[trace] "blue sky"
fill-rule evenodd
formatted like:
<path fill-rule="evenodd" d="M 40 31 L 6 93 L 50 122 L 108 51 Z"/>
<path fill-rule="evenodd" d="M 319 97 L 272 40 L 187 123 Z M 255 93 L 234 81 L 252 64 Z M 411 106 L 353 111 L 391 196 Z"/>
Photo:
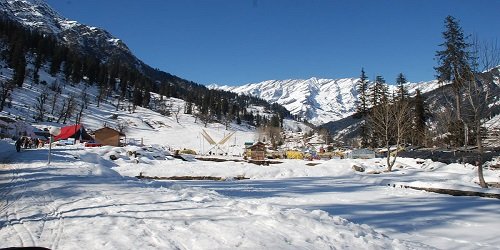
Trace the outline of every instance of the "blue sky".
<path fill-rule="evenodd" d="M 457 17 L 466 34 L 475 34 L 482 40 L 500 39 L 500 0 L 411 0 L 351 0 L 142 0 L 45 0 L 64 17 L 86 24 L 103 28 L 126 43 L 136 56 L 151 66 L 201 84 L 213 83 L 235 85 L 274 79 L 307 78 L 311 77 L 328 78 L 358 77 L 363 66 L 371 80 L 377 75 L 381 75 L 389 82 L 393 82 L 399 72 L 403 72 L 409 80 L 414 82 L 434 79 L 435 52 L 443 41 L 441 36 L 445 16 L 450 15 Z"/>

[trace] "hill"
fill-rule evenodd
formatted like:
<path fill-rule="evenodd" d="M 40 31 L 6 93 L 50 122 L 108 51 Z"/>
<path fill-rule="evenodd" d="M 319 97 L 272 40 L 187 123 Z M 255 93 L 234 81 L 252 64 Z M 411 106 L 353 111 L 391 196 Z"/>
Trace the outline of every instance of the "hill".
<path fill-rule="evenodd" d="M 17 0 L 13 1 L 0 0 L 1 11 L 0 26 L 0 59 L 4 66 L 12 69 L 11 79 L 5 78 L 1 83 L 7 93 L 0 95 L 2 100 L 6 99 L 9 91 L 16 86 L 21 87 L 26 82 L 40 83 L 39 69 L 45 67 L 47 72 L 54 77 L 61 73 L 65 76 L 57 79 L 61 85 L 85 83 L 99 88 L 98 98 L 100 102 L 106 95 L 119 95 L 122 100 L 132 100 L 135 106 L 140 106 L 148 108 L 151 100 L 151 93 L 157 93 L 164 96 L 182 99 L 189 103 L 188 107 L 196 107 L 207 118 L 220 120 L 225 119 L 242 119 L 246 114 L 244 110 L 251 105 L 259 105 L 278 114 L 282 117 L 289 117 L 289 111 L 277 104 L 272 105 L 261 99 L 218 90 L 210 90 L 203 86 L 168 73 L 152 68 L 131 53 L 126 44 L 106 31 L 97 27 L 92 27 L 64 18 L 43 1 L 34 0 L 26 1 Z M 12 83 L 6 82 L 12 79 Z"/>

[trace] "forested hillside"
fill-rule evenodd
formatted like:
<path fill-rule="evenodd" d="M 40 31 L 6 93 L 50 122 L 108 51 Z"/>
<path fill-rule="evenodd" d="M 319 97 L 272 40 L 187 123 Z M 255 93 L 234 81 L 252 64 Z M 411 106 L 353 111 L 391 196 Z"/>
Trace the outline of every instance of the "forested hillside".
<path fill-rule="evenodd" d="M 289 112 L 281 106 L 276 104 L 271 104 L 261 99 L 220 90 L 209 90 L 204 86 L 152 68 L 142 63 L 137 65 L 137 60 L 128 60 L 121 56 L 100 57 L 94 53 L 87 52 L 78 46 L 65 43 L 52 34 L 39 32 L 35 29 L 31 29 L 6 18 L 1 18 L 0 23 L 0 60 L 6 62 L 6 67 L 13 69 L 12 79 L 5 77 L 0 78 L 0 112 L 11 97 L 10 92 L 28 82 L 53 86 L 64 84 L 74 84 L 82 82 L 99 89 L 97 103 L 111 96 L 117 96 L 122 100 L 130 100 L 134 106 L 151 107 L 154 100 L 151 100 L 151 92 L 157 93 L 163 96 L 183 99 L 187 102 L 184 112 L 191 113 L 195 111 L 199 114 L 201 119 L 211 120 L 235 120 L 239 122 L 243 120 L 251 124 L 260 125 L 269 121 L 269 119 L 251 111 L 247 112 L 247 108 L 253 105 L 262 106 L 275 113 L 281 118 L 289 116 Z M 43 67 L 48 68 L 49 73 L 53 76 L 60 74 L 64 75 L 64 82 L 50 83 L 40 81 L 39 70 Z M 34 67 L 27 67 L 30 63 Z"/>

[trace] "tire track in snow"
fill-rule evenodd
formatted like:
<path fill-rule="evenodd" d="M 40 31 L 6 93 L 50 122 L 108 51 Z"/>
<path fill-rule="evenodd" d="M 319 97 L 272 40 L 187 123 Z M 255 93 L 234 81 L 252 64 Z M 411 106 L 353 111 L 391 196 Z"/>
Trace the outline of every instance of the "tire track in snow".
<path fill-rule="evenodd" d="M 64 222 L 60 212 L 58 210 L 53 204 L 54 200 L 55 200 L 51 193 L 44 192 L 39 196 L 35 197 L 31 197 L 35 203 L 41 207 L 41 210 L 39 214 L 42 224 L 36 236 L 37 239 L 39 239 L 39 243 L 45 243 L 50 246 L 51 249 L 57 249 L 63 232 L 64 226 Z"/>
<path fill-rule="evenodd" d="M 50 195 L 45 192 L 38 192 L 34 195 L 24 196 L 29 191 L 27 184 L 30 180 L 21 176 L 18 168 L 11 164 L 10 156 L 2 162 L 1 168 L 9 171 L 11 176 L 10 180 L 2 185 L 0 192 L 0 197 L 4 198 L 0 207 L 0 214 L 4 214 L 6 228 L 10 228 L 16 234 L 19 239 L 19 244 L 24 247 L 37 246 L 45 239 L 44 235 L 47 228 L 51 229 L 47 222 L 51 221 L 50 217 L 55 211 L 55 207 L 50 204 L 53 200 Z M 56 216 L 57 226 L 59 232 L 60 216 Z M 20 215 L 27 212 L 31 216 L 24 218 Z M 50 237 L 49 242 L 58 243 Z M 23 208 L 19 208 L 19 204 L 25 204 Z M 27 200 L 31 200 L 29 203 Z"/>
<path fill-rule="evenodd" d="M 0 201 L 0 213 L 3 213 L 12 203 L 8 198 L 12 192 L 12 185 L 14 184 L 18 177 L 18 173 L 17 169 L 9 167 L 7 164 L 11 162 L 10 157 L 10 155 L 8 158 L 3 160 L 0 164 L 0 169 L 11 170 L 10 174 L 11 176 L 10 180 L 6 183 L 1 185 L 0 188 L 0 197 L 4 197 Z"/>
<path fill-rule="evenodd" d="M 16 183 L 19 177 L 18 169 L 13 167 L 9 164 L 11 161 L 11 156 L 1 162 L 1 169 L 9 170 L 11 177 L 9 181 L 3 185 L 0 189 L 0 197 L 2 197 L 0 205 L 0 213 L 4 214 L 5 221 L 1 224 L 5 224 L 5 229 L 9 228 L 12 229 L 19 239 L 19 242 L 22 247 L 26 245 L 21 233 L 18 229 L 18 227 L 12 222 L 17 220 L 15 216 L 13 218 L 12 214 L 16 211 L 15 209 L 13 213 L 10 209 L 21 197 L 21 195 L 17 195 L 13 197 L 12 196 L 13 185 Z M 0 224 L 0 226 L 4 226 Z"/>
<path fill-rule="evenodd" d="M 10 220 L 10 224 L 12 225 L 23 240 L 23 246 L 29 247 L 31 246 L 35 246 L 38 244 L 37 243 L 33 235 L 33 234 L 25 224 L 23 220 L 19 216 L 18 201 L 24 196 L 20 195 L 18 199 L 15 202 L 13 213 L 14 215 L 14 222 L 16 223 L 12 223 L 12 220 Z"/>
<path fill-rule="evenodd" d="M 13 177 L 10 185 L 5 188 L 8 189 L 1 194 L 6 198 L 6 205 L 2 207 L 2 213 L 5 213 L 6 223 L 8 227 L 13 229 L 19 238 L 21 246 L 35 246 L 36 242 L 30 230 L 25 226 L 23 221 L 19 216 L 19 210 L 18 205 L 19 201 L 23 198 L 23 194 L 15 195 L 12 200 L 12 184 L 23 179 L 19 177 L 18 172 L 16 168 L 11 168 L 13 172 Z M 20 192 L 22 193 L 26 190 L 26 186 L 22 185 L 23 190 Z"/>
<path fill-rule="evenodd" d="M 12 163 L 12 153 L 0 163 L 0 168 L 10 174 L 10 180 L 4 182 L 0 189 L 0 197 L 2 197 L 0 205 L 0 214 L 4 214 L 6 228 L 10 228 L 15 235 L 19 238 L 19 244 L 24 247 L 44 245 L 48 246 L 52 249 L 58 249 L 64 230 L 64 221 L 62 216 L 57 207 L 53 205 L 55 200 L 51 193 L 46 191 L 40 192 L 27 196 L 23 195 L 29 192 L 27 184 L 33 180 L 23 177 L 19 170 Z M 19 204 L 30 204 L 27 202 L 20 203 L 20 201 L 31 200 L 32 204 L 19 209 Z M 29 214 L 29 217 L 25 218 L 21 216 L 23 212 Z M 0 219 L 0 227 L 3 222 Z"/>
<path fill-rule="evenodd" d="M 52 210 L 52 214 L 55 215 L 56 224 L 52 234 L 53 236 L 51 241 L 52 243 L 50 249 L 58 249 L 62 236 L 64 232 L 64 219 L 61 214 L 59 210 L 54 206 L 49 203 L 47 204 Z"/>

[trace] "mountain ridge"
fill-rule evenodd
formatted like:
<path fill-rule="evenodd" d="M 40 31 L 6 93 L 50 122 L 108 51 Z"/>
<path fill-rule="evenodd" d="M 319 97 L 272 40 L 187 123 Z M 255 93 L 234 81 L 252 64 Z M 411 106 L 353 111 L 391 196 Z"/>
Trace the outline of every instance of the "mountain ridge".
<path fill-rule="evenodd" d="M 113 56 L 117 56 L 131 60 L 138 64 L 143 63 L 134 56 L 128 47 L 119 39 L 110 34 L 109 32 L 101 28 L 96 27 L 83 24 L 77 21 L 70 20 L 62 16 L 45 2 L 41 0 L 28 0 L 16 1 L 0 0 L 0 6 L 2 6 L 2 11 L 6 17 L 16 21 L 27 27 L 46 33 L 55 35 L 56 38 L 72 47 L 76 47 L 86 52 L 101 56 L 104 60 L 108 60 Z"/>
<path fill-rule="evenodd" d="M 42 0 L 0 0 L 0 20 L 4 25 L 5 41 L 0 40 L 0 47 L 2 42 L 11 43 L 4 48 L 6 57 L 1 59 L 11 60 L 15 51 L 17 58 L 30 53 L 34 55 L 42 55 L 38 61 L 38 68 L 43 64 L 51 65 L 51 74 L 55 75 L 62 67 L 68 83 L 77 83 L 82 80 L 92 84 L 98 84 L 104 89 L 108 88 L 114 91 L 119 91 L 120 96 L 130 98 L 134 93 L 134 100 L 138 105 L 145 106 L 149 97 L 151 92 L 182 99 L 201 109 L 204 115 L 215 116 L 219 119 L 224 106 L 224 115 L 237 115 L 227 112 L 229 102 L 233 104 L 232 110 L 239 111 L 251 104 L 258 104 L 283 116 L 289 116 L 288 111 L 279 105 L 272 105 L 263 100 L 248 96 L 244 96 L 217 90 L 210 90 L 204 86 L 152 67 L 136 57 L 122 41 L 103 29 L 82 24 L 63 17 Z M 35 33 L 38 40 L 34 39 L 20 44 L 18 52 L 13 49 L 18 37 L 30 37 L 30 33 Z M 38 46 L 40 39 L 45 41 L 42 48 Z M 19 72 L 27 66 L 18 64 Z M 16 30 L 20 35 L 8 30 Z M 20 82 L 16 85 L 22 85 L 22 78 Z M 115 84 L 120 82 L 120 88 Z M 13 68 L 13 63 L 8 65 Z M 45 51 L 43 56 L 41 51 Z"/>
<path fill-rule="evenodd" d="M 308 79 L 269 80 L 256 83 L 250 83 L 238 86 L 217 85 L 213 84 L 206 87 L 234 92 L 240 94 L 251 95 L 265 100 L 271 103 L 277 103 L 287 108 L 291 113 L 299 118 L 305 119 L 314 124 L 318 125 L 342 119 L 355 113 L 355 107 L 358 100 L 358 95 L 356 85 L 360 78 L 349 78 L 329 79 L 312 77 Z M 414 83 L 410 82 L 406 84 L 411 95 L 418 89 L 424 94 L 441 86 L 436 79 L 431 81 Z M 390 91 L 394 91 L 396 87 L 393 85 L 389 85 Z"/>

